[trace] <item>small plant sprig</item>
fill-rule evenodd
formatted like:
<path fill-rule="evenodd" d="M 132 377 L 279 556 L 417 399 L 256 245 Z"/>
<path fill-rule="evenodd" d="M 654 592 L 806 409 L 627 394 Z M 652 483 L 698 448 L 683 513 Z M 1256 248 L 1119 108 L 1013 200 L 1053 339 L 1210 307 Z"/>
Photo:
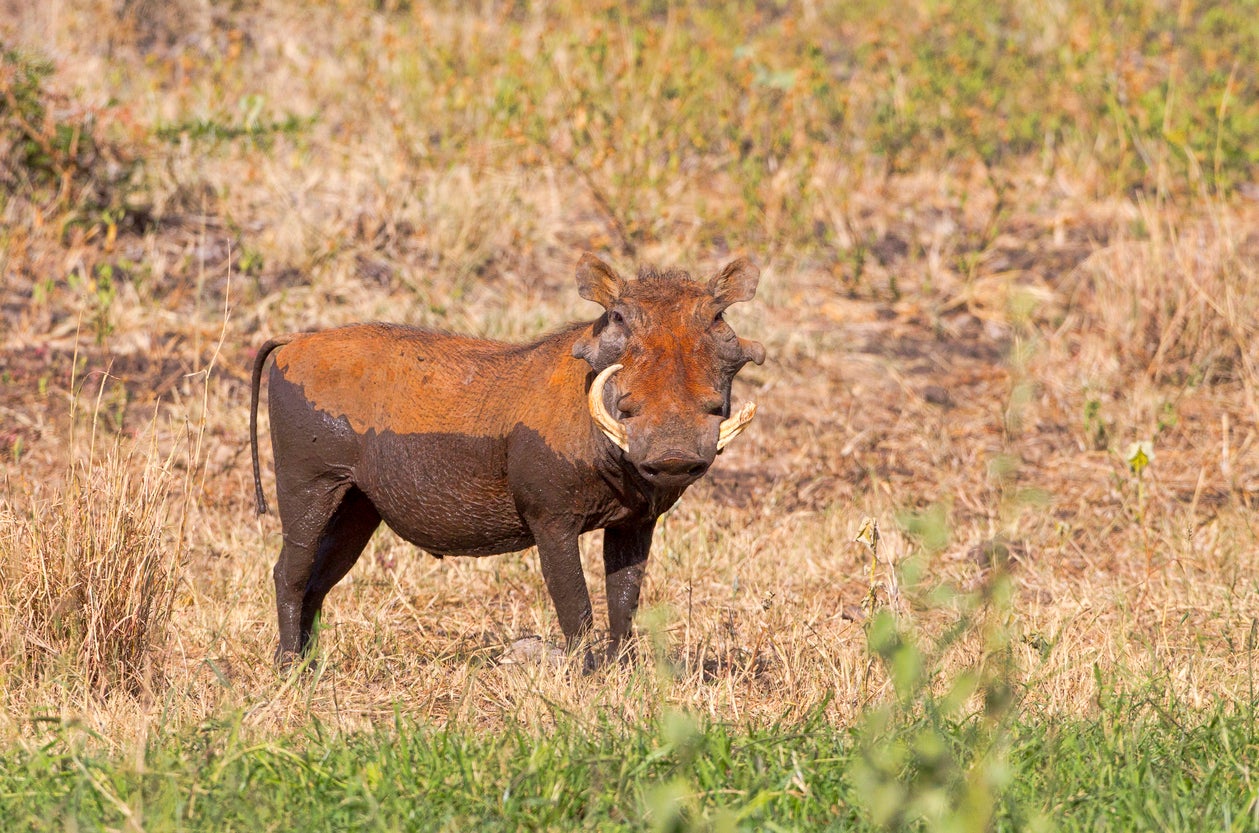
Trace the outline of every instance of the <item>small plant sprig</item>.
<path fill-rule="evenodd" d="M 868 591 L 862 602 L 862 608 L 868 617 L 872 614 L 878 601 L 876 573 L 878 565 L 878 556 L 879 534 L 877 520 L 866 515 L 862 521 L 854 541 L 863 544 L 869 552 L 870 558 L 868 570 Z"/>
<path fill-rule="evenodd" d="M 853 540 L 865 547 L 869 554 L 868 577 L 868 590 L 861 604 L 867 635 L 884 618 L 890 617 L 893 622 L 898 621 L 897 613 L 900 600 L 900 584 L 894 565 L 888 559 L 884 560 L 885 573 L 881 581 L 879 574 L 880 561 L 879 556 L 880 534 L 877 519 L 865 515 L 862 520 L 857 533 Z M 862 683 L 862 699 L 867 698 L 870 673 L 878 658 L 877 654 L 872 652 L 869 657 Z"/>
<path fill-rule="evenodd" d="M 862 520 L 857 534 L 853 540 L 865 546 L 869 553 L 870 559 L 868 570 L 868 590 L 860 605 L 866 619 L 866 623 L 870 622 L 878 605 L 878 587 L 877 578 L 879 533 L 877 520 L 866 515 Z M 865 670 L 862 676 L 862 690 L 861 695 L 863 702 L 867 697 L 871 669 L 875 666 L 876 658 L 872 652 L 868 657 Z"/>
<path fill-rule="evenodd" d="M 1125 461 L 1136 480 L 1137 496 L 1136 521 L 1141 530 L 1146 562 L 1146 573 L 1147 579 L 1152 572 L 1152 551 L 1146 519 L 1145 506 L 1146 497 L 1144 483 L 1144 472 L 1154 458 L 1153 444 L 1148 441 L 1138 441 L 1131 444 L 1125 454 Z"/>
<path fill-rule="evenodd" d="M 884 597 L 880 605 L 879 592 L 880 584 L 878 570 L 880 564 L 879 553 L 880 535 L 877 519 L 867 516 L 862 521 L 853 542 L 863 544 L 869 552 L 870 558 L 868 569 L 868 591 L 862 603 L 862 609 L 868 615 L 872 615 L 879 606 L 897 606 L 900 598 L 900 588 L 899 581 L 894 565 L 886 558 L 883 563 L 886 568 L 882 582 Z"/>

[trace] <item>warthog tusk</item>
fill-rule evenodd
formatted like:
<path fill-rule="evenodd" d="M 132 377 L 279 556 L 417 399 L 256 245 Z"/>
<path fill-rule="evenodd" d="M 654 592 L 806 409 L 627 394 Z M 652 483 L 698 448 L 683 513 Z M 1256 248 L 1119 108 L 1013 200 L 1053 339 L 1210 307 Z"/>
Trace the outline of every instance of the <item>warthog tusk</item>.
<path fill-rule="evenodd" d="M 741 433 L 752 420 L 756 411 L 756 404 L 752 402 L 746 402 L 738 413 L 720 423 L 717 449 L 719 452 Z"/>
<path fill-rule="evenodd" d="M 628 435 L 623 425 L 608 412 L 603 403 L 603 392 L 605 384 L 609 378 L 624 366 L 620 364 L 614 364 L 609 366 L 597 375 L 590 388 L 588 395 L 588 409 L 595 423 L 609 440 L 622 450 L 628 452 Z"/>
<path fill-rule="evenodd" d="M 603 403 L 603 390 L 608 379 L 622 368 L 622 364 L 613 364 L 598 374 L 592 384 L 588 394 L 588 409 L 594 421 L 607 438 L 623 451 L 628 451 L 628 435 L 623 425 L 608 412 Z M 721 451 L 743 431 L 755 416 L 757 405 L 748 401 L 736 414 L 720 423 L 717 450 Z"/>

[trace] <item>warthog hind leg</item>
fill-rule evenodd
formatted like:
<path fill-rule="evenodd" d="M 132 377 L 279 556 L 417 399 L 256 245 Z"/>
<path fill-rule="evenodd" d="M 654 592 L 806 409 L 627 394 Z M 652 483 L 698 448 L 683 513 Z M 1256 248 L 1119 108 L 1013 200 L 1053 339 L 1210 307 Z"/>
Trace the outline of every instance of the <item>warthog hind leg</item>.
<path fill-rule="evenodd" d="M 300 640 L 303 652 L 308 651 L 315 619 L 320 612 L 326 595 L 349 571 L 357 561 L 380 522 L 380 516 L 368 498 L 356 488 L 350 488 L 334 513 L 320 539 L 312 570 L 306 586 L 302 603 Z"/>
<path fill-rule="evenodd" d="M 285 542 L 274 569 L 280 637 L 276 658 L 283 665 L 308 652 L 314 621 L 328 592 L 354 565 L 380 521 L 380 516 L 363 493 L 349 484 L 333 490 L 321 490 L 312 484 L 312 488 L 292 496 L 281 493 L 280 510 L 285 530 Z"/>

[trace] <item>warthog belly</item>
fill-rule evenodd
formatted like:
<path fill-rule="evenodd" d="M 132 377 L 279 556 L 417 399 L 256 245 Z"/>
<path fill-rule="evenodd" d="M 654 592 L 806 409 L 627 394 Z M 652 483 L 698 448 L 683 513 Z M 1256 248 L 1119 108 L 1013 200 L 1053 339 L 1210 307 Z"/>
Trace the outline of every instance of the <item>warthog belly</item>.
<path fill-rule="evenodd" d="M 403 434 L 369 432 L 363 439 L 364 449 L 355 473 L 355 481 L 376 508 L 387 525 L 401 537 L 435 555 L 486 555 L 517 551 L 533 545 L 534 540 L 520 514 L 508 486 L 503 440 L 449 433 Z"/>

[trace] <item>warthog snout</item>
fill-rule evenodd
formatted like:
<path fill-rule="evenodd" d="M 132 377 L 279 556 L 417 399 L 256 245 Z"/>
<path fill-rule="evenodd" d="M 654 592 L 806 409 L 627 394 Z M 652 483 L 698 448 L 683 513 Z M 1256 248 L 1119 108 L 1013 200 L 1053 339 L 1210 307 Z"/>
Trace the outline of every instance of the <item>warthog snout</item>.
<path fill-rule="evenodd" d="M 675 452 L 643 463 L 638 467 L 649 479 L 660 481 L 675 481 L 690 482 L 702 476 L 710 466 L 711 461 L 697 455 L 684 452 Z"/>

